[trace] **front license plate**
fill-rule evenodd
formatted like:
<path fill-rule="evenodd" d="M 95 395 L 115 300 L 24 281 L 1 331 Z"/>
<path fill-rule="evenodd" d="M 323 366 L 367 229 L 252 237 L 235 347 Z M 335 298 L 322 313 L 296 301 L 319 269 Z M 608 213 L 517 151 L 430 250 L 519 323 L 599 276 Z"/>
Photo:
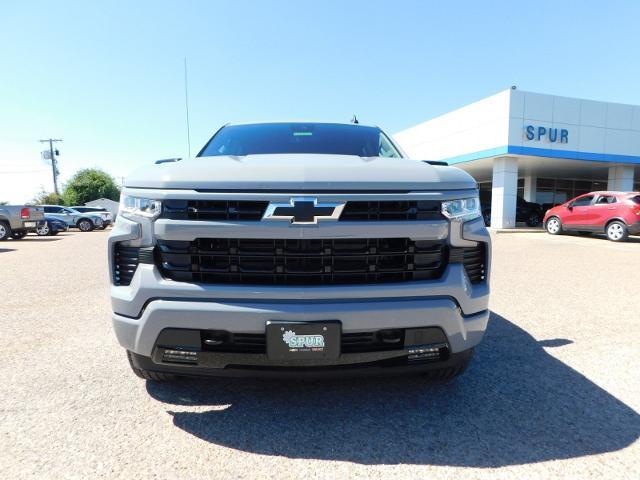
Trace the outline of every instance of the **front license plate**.
<path fill-rule="evenodd" d="M 272 360 L 288 361 L 303 360 L 327 360 L 336 359 L 340 355 L 341 325 L 340 321 L 314 322 L 286 322 L 268 321 L 266 327 L 267 356 Z"/>
<path fill-rule="evenodd" d="M 34 227 L 36 226 L 36 222 L 34 221 L 28 221 L 24 222 L 24 228 Z"/>

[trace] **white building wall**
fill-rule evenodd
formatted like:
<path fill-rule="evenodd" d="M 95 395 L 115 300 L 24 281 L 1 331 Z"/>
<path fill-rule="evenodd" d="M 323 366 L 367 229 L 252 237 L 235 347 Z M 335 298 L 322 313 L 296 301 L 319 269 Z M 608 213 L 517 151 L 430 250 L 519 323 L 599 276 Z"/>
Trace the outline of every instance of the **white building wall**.
<path fill-rule="evenodd" d="M 508 130 L 509 114 L 510 91 L 504 91 L 497 94 L 393 135 L 395 139 L 411 158 L 422 160 L 439 160 L 467 154 L 473 152 L 490 150 L 506 145 L 508 140 L 507 134 Z"/>
<path fill-rule="evenodd" d="M 538 156 L 547 156 L 562 157 L 565 151 L 567 158 L 578 158 L 596 161 L 616 161 L 617 156 L 633 156 L 640 157 L 640 106 L 636 106 L 532 93 L 513 89 L 511 93 L 508 146 L 550 150 L 547 152 L 539 152 Z M 568 133 L 568 142 L 550 141 L 548 134 L 539 139 L 537 135 L 532 139 L 528 138 L 526 128 L 530 125 L 536 128 L 555 129 L 558 133 L 564 128 Z M 536 155 L 535 151 L 522 154 Z M 618 160 L 625 163 L 625 157 Z M 521 153 L 516 150 L 509 153 Z"/>
<path fill-rule="evenodd" d="M 510 89 L 395 134 L 394 138 L 411 157 L 418 159 L 449 160 L 452 164 L 505 154 L 545 156 L 619 163 L 638 163 L 638 159 L 623 157 L 640 157 L 640 106 L 604 102 L 542 94 Z M 563 129 L 568 132 L 567 142 L 551 141 L 548 134 L 541 137 L 527 138 L 527 126 L 544 128 L 547 132 L 552 129 L 559 133 Z"/>

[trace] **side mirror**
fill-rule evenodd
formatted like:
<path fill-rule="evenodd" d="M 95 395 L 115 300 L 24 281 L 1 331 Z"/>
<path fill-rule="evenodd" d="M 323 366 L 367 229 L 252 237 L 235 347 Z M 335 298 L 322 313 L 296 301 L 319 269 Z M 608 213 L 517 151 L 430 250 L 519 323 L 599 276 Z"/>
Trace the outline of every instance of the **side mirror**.
<path fill-rule="evenodd" d="M 573 204 L 569 203 L 571 204 L 567 204 L 566 208 L 569 210 L 572 210 L 573 208 Z"/>

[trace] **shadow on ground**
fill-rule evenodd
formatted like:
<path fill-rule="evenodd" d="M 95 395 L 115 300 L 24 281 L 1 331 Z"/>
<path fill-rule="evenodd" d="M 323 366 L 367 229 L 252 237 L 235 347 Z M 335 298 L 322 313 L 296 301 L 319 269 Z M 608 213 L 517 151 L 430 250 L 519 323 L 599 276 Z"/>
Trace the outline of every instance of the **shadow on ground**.
<path fill-rule="evenodd" d="M 340 460 L 366 464 L 429 464 L 478 467 L 495 467 L 577 457 L 615 451 L 631 445 L 640 435 L 640 415 L 579 373 L 545 352 L 543 346 L 553 348 L 569 344 L 571 340 L 555 339 L 538 342 L 523 330 L 500 316 L 493 314 L 485 341 L 477 349 L 475 362 L 461 378 L 448 384 L 429 384 L 417 377 L 311 382 L 284 382 L 218 379 L 165 384 L 147 383 L 148 392 L 157 400 L 179 406 L 211 406 L 210 411 L 171 411 L 175 426 L 206 441 L 252 453 L 310 459 Z"/>
<path fill-rule="evenodd" d="M 27 236 L 20 240 L 20 241 L 25 242 L 52 242 L 61 240 L 61 238 L 56 238 L 52 236 Z"/>
<path fill-rule="evenodd" d="M 569 232 L 565 232 L 563 235 L 588 239 L 592 239 L 598 241 L 611 242 L 605 234 L 593 233 L 588 234 L 584 234 Z M 640 236 L 629 236 L 625 242 L 619 242 L 623 244 L 626 243 L 640 243 Z"/>

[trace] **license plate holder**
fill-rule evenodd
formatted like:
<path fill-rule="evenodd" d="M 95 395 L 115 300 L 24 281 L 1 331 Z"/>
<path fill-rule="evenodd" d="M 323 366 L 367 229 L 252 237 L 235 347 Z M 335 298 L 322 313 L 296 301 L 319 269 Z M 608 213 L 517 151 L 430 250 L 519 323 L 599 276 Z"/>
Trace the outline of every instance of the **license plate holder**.
<path fill-rule="evenodd" d="M 341 322 L 337 321 L 307 322 L 301 321 L 268 321 L 266 325 L 266 333 L 267 355 L 270 360 L 285 362 L 294 362 L 298 360 L 318 360 L 320 363 L 336 359 L 340 356 L 341 334 Z"/>
<path fill-rule="evenodd" d="M 25 221 L 24 223 L 24 227 L 27 228 L 32 228 L 36 226 L 36 222 L 34 221 Z"/>

